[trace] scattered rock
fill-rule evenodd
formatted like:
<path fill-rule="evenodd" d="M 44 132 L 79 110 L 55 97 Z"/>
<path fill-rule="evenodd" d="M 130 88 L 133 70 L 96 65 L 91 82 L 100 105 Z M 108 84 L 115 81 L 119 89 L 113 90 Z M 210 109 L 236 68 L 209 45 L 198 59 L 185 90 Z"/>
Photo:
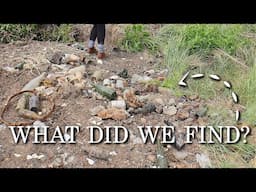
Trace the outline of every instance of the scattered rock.
<path fill-rule="evenodd" d="M 93 91 L 91 90 L 86 89 L 82 91 L 84 97 L 87 98 L 88 98 L 88 99 L 93 97 Z"/>
<path fill-rule="evenodd" d="M 208 155 L 202 154 L 196 154 L 196 159 L 199 164 L 200 167 L 203 168 L 211 168 L 211 163 L 209 158 Z"/>
<path fill-rule="evenodd" d="M 164 113 L 163 112 L 163 107 L 161 105 L 157 105 L 155 111 L 160 114 Z"/>
<path fill-rule="evenodd" d="M 131 83 L 133 84 L 139 82 L 146 82 L 151 80 L 153 79 L 147 76 L 141 76 L 137 74 L 134 74 L 131 79 Z"/>
<path fill-rule="evenodd" d="M 58 157 L 55 159 L 54 160 L 49 167 L 61 167 L 63 165 L 62 158 L 60 157 Z"/>
<path fill-rule="evenodd" d="M 176 107 L 172 106 L 164 106 L 163 109 L 163 114 L 165 114 L 171 116 L 175 115 L 177 112 L 177 111 Z"/>
<path fill-rule="evenodd" d="M 112 85 L 111 84 L 111 83 L 110 79 L 104 79 L 103 81 L 103 85 L 106 86 Z"/>
<path fill-rule="evenodd" d="M 114 156 L 118 155 L 117 154 L 115 151 L 111 151 L 110 153 L 109 151 L 109 155 Z"/>
<path fill-rule="evenodd" d="M 124 109 L 125 111 L 126 107 L 126 104 L 124 100 L 114 100 L 110 102 L 110 106 L 116 108 L 120 109 Z"/>
<path fill-rule="evenodd" d="M 183 133 L 176 133 L 175 136 L 175 141 L 174 145 L 177 150 L 180 150 L 184 147 L 185 143 L 185 136 L 187 136 Z"/>
<path fill-rule="evenodd" d="M 71 136 L 69 134 L 65 133 L 64 135 L 64 139 L 67 143 L 71 138 Z"/>
<path fill-rule="evenodd" d="M 91 159 L 87 158 L 85 159 L 88 161 L 89 165 L 94 165 L 95 163 L 95 161 Z"/>
<path fill-rule="evenodd" d="M 124 87 L 124 82 L 123 81 L 118 79 L 117 81 L 116 79 L 116 88 L 121 89 L 125 88 Z"/>
<path fill-rule="evenodd" d="M 4 124 L 0 124 L 0 131 L 6 129 L 8 127 Z"/>
<path fill-rule="evenodd" d="M 182 120 L 182 121 L 190 117 L 188 116 L 190 115 L 189 112 L 185 111 L 179 111 L 176 116 L 177 116 L 178 120 Z"/>
<path fill-rule="evenodd" d="M 98 147 L 91 146 L 89 147 L 85 150 L 85 153 L 90 157 L 102 160 L 108 161 L 108 160 L 110 156 L 110 152 L 104 150 Z"/>
<path fill-rule="evenodd" d="M 153 103 L 149 103 L 145 105 L 141 108 L 136 109 L 134 112 L 134 113 L 139 114 L 137 113 L 141 113 L 145 115 L 149 113 L 154 112 L 156 111 L 156 107 Z"/>
<path fill-rule="evenodd" d="M 153 69 L 149 70 L 148 70 L 144 72 L 145 75 L 150 76 L 155 73 L 155 70 Z"/>
<path fill-rule="evenodd" d="M 148 121 L 144 118 L 142 118 L 140 119 L 142 124 L 146 124 L 147 122 Z"/>
<path fill-rule="evenodd" d="M 153 103 L 161 105 L 164 105 L 165 103 L 162 98 L 157 97 L 157 99 L 156 97 L 153 101 Z"/>
<path fill-rule="evenodd" d="M 88 120 L 90 124 L 97 125 L 101 125 L 103 123 L 102 118 L 98 117 L 93 117 Z"/>
<path fill-rule="evenodd" d="M 63 52 L 58 52 L 54 53 L 54 54 L 50 60 L 51 63 L 58 64 L 62 64 L 63 63 L 62 60 L 65 55 Z"/>
<path fill-rule="evenodd" d="M 101 105 L 97 106 L 93 108 L 92 108 L 89 110 L 91 115 L 94 116 L 96 115 L 101 111 L 105 109 L 105 107 Z"/>
<path fill-rule="evenodd" d="M 27 160 L 36 159 L 43 159 L 41 158 L 46 157 L 42 154 L 43 155 L 38 155 L 35 153 L 31 155 L 27 155 L 27 159 L 26 157 Z"/>
<path fill-rule="evenodd" d="M 97 64 L 103 65 L 101 64 L 103 64 L 103 60 L 99 59 L 97 60 Z"/>
<path fill-rule="evenodd" d="M 175 105 L 176 103 L 174 98 L 170 98 L 172 99 L 169 99 L 168 104 L 169 105 Z"/>
<path fill-rule="evenodd" d="M 104 78 L 104 71 L 102 70 L 97 70 L 92 74 L 91 79 L 93 81 L 102 81 Z"/>
<path fill-rule="evenodd" d="M 14 153 L 14 156 L 18 158 L 19 157 L 21 157 L 21 154 Z"/>
<path fill-rule="evenodd" d="M 131 89 L 126 89 L 123 94 L 123 97 L 129 107 L 138 108 L 138 107 L 142 107 L 143 104 L 142 104 L 136 96 L 135 93 L 134 89 L 130 88 Z"/>
<path fill-rule="evenodd" d="M 208 110 L 207 106 L 201 106 L 198 110 L 197 112 L 196 110 L 196 114 L 198 117 L 202 117 L 205 116 Z"/>
<path fill-rule="evenodd" d="M 147 158 L 149 161 L 153 163 L 156 162 L 156 156 L 154 155 L 148 155 Z"/>
<path fill-rule="evenodd" d="M 112 80 L 116 80 L 119 79 L 119 76 L 115 75 L 112 76 L 108 79 Z"/>
<path fill-rule="evenodd" d="M 171 96 L 171 90 L 168 88 L 163 87 L 159 87 L 158 90 L 159 93 L 163 95 L 170 96 Z"/>
<path fill-rule="evenodd" d="M 122 109 L 112 108 L 108 108 L 110 109 L 105 109 L 101 111 L 97 114 L 98 116 L 99 117 L 103 119 L 108 119 L 119 120 L 123 120 L 128 118 L 128 115 L 126 111 Z"/>
<path fill-rule="evenodd" d="M 190 95 L 188 98 L 193 101 L 194 100 L 198 99 L 200 97 L 197 95 Z"/>
<path fill-rule="evenodd" d="M 175 151 L 174 149 L 173 153 L 174 157 L 178 160 L 183 160 L 188 156 L 188 152 L 184 151 Z"/>
<path fill-rule="evenodd" d="M 118 72 L 119 77 L 126 78 L 130 77 L 128 75 L 128 70 L 127 69 L 123 69 L 119 74 Z"/>

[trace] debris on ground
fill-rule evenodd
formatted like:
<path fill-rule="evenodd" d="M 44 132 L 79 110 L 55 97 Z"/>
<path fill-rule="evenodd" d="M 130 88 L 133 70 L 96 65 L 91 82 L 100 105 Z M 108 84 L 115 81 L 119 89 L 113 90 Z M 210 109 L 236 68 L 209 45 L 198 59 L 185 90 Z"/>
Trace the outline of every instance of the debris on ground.
<path fill-rule="evenodd" d="M 127 119 L 129 114 L 125 110 L 116 108 L 107 108 L 109 109 L 105 109 L 101 111 L 97 114 L 97 116 L 103 119 L 109 119 L 118 120 L 122 120 Z"/>
<path fill-rule="evenodd" d="M 211 163 L 209 158 L 208 155 L 204 154 L 196 154 L 196 159 L 199 164 L 201 168 L 211 168 Z"/>

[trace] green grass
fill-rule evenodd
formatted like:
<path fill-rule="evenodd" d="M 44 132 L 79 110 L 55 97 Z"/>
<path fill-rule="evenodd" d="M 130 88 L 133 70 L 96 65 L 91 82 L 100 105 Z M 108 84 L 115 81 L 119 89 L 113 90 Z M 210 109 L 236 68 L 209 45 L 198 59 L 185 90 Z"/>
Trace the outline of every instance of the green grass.
<path fill-rule="evenodd" d="M 128 25 L 126 29 L 125 27 L 125 35 L 120 44 L 121 48 L 129 52 L 140 52 L 146 49 L 154 53 L 155 52 L 158 50 L 158 46 L 156 41 L 155 41 L 150 33 L 147 29 L 145 25 L 141 24 L 135 24 L 131 25 Z"/>
<path fill-rule="evenodd" d="M 227 104 L 228 100 L 232 103 L 231 91 L 224 87 L 223 80 L 231 82 L 232 86 L 232 90 L 236 92 L 239 97 L 240 103 L 247 108 L 242 114 L 242 121 L 251 124 L 256 124 L 256 104 L 255 100 L 256 86 L 256 38 L 249 38 L 243 35 L 249 33 L 252 37 L 256 36 L 256 25 L 204 25 L 165 25 L 160 32 L 158 37 L 161 43 L 160 49 L 163 53 L 165 58 L 164 63 L 169 70 L 169 75 L 162 85 L 171 89 L 177 96 L 184 95 L 192 95 L 197 94 L 202 98 L 212 102 L 214 106 L 209 106 L 209 124 L 218 125 L 235 125 L 235 114 L 232 114 Z M 256 154 L 256 142 L 246 144 L 239 142 L 240 143 L 231 145 L 223 144 L 207 145 L 207 149 L 212 155 L 216 167 L 247 167 L 249 160 L 253 158 Z M 190 70 L 190 75 L 203 72 L 206 76 L 204 78 L 196 80 L 189 78 L 187 80 L 188 87 L 182 88 L 177 84 L 185 73 Z M 216 82 L 207 77 L 211 74 L 216 74 L 220 76 L 222 81 Z M 223 52 L 218 51 L 220 48 Z"/>
<path fill-rule="evenodd" d="M 72 36 L 71 37 L 72 25 L 70 24 L 61 24 L 60 26 L 54 25 L 48 25 L 45 27 L 43 27 L 47 25 L 34 24 L 0 24 L 0 42 L 4 43 L 8 43 L 13 41 L 22 40 L 26 40 L 30 39 L 37 40 L 46 41 L 48 40 L 53 41 L 70 42 L 74 40 Z"/>

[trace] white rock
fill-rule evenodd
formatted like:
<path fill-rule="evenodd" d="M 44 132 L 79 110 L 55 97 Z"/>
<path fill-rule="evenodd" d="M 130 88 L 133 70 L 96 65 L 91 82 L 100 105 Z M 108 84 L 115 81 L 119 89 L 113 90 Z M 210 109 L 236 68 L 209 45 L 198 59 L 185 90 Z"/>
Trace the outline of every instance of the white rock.
<path fill-rule="evenodd" d="M 86 158 L 88 162 L 90 165 L 94 165 L 95 163 L 95 161 L 91 159 L 87 158 Z"/>
<path fill-rule="evenodd" d="M 64 103 L 60 106 L 62 107 L 66 107 L 67 105 L 68 104 Z"/>
<path fill-rule="evenodd" d="M 69 141 L 71 138 L 71 136 L 69 134 L 65 133 L 64 136 L 65 141 Z"/>
<path fill-rule="evenodd" d="M 97 64 L 103 65 L 101 64 L 103 64 L 103 60 L 99 59 L 97 60 Z"/>
<path fill-rule="evenodd" d="M 38 155 L 35 153 L 31 155 L 27 155 L 27 160 L 36 159 L 41 159 L 45 156 L 42 154 L 43 155 Z"/>
<path fill-rule="evenodd" d="M 207 155 L 203 154 L 196 154 L 196 159 L 199 164 L 200 167 L 203 168 L 210 168 L 211 167 L 211 163 L 209 157 Z"/>
<path fill-rule="evenodd" d="M 111 80 L 115 80 L 119 79 L 119 76 L 115 75 L 114 75 L 110 77 Z"/>
<path fill-rule="evenodd" d="M 124 82 L 121 80 L 117 80 L 116 83 L 116 88 L 123 89 L 124 87 Z"/>
<path fill-rule="evenodd" d="M 110 79 L 104 79 L 103 82 L 104 87 L 105 86 L 109 86 L 111 83 Z"/>
<path fill-rule="evenodd" d="M 14 156 L 17 157 L 21 157 L 21 154 L 14 153 Z"/>
<path fill-rule="evenodd" d="M 111 151 L 109 154 L 113 156 L 116 156 L 118 154 L 114 151 Z"/>
<path fill-rule="evenodd" d="M 93 117 L 89 119 L 89 123 L 93 124 L 94 125 L 101 125 L 103 122 L 101 118 L 99 117 Z"/>
<path fill-rule="evenodd" d="M 110 102 L 110 106 L 113 107 L 121 109 L 125 109 L 124 110 L 126 109 L 126 104 L 124 100 L 114 100 Z"/>
<path fill-rule="evenodd" d="M 0 130 L 6 129 L 8 127 L 4 124 L 0 124 Z"/>
<path fill-rule="evenodd" d="M 165 114 L 171 116 L 175 115 L 177 112 L 177 111 L 176 107 L 172 106 L 167 107 L 169 106 L 165 106 L 163 109 L 163 114 Z"/>
<path fill-rule="evenodd" d="M 8 67 L 3 67 L 2 69 L 8 72 L 13 73 L 20 71 L 19 70 L 12 67 L 10 67 L 6 66 Z"/>

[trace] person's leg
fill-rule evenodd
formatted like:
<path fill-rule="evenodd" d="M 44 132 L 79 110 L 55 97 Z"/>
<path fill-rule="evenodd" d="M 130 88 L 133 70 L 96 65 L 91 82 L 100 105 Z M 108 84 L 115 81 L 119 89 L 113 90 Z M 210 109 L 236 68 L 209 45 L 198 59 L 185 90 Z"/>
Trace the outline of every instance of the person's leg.
<path fill-rule="evenodd" d="M 97 52 L 94 46 L 95 44 L 95 43 L 97 36 L 97 24 L 93 24 L 93 28 L 91 30 L 90 37 L 88 45 L 89 50 L 88 48 L 88 52 L 91 54 L 92 54 Z"/>
<path fill-rule="evenodd" d="M 97 34 L 98 48 L 99 52 L 102 52 L 100 53 L 104 52 L 104 48 L 105 34 L 105 30 L 106 30 L 105 28 L 105 24 L 97 24 Z"/>

